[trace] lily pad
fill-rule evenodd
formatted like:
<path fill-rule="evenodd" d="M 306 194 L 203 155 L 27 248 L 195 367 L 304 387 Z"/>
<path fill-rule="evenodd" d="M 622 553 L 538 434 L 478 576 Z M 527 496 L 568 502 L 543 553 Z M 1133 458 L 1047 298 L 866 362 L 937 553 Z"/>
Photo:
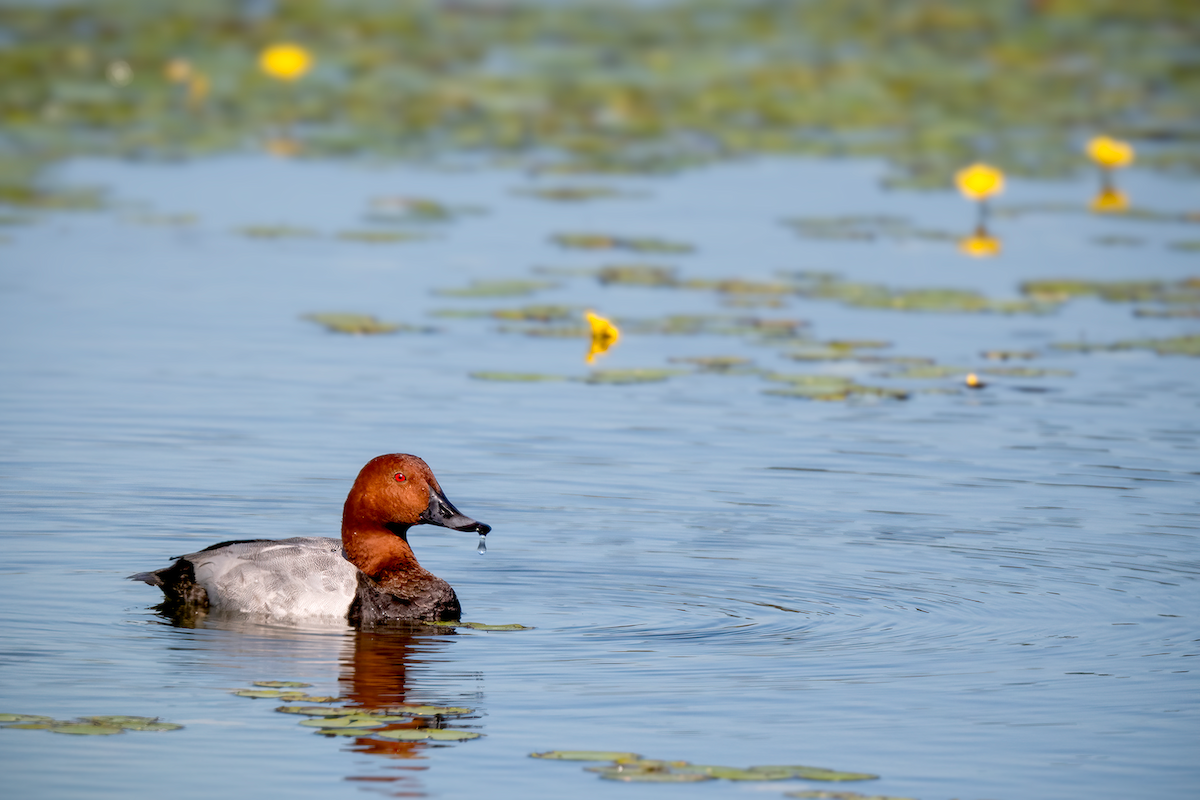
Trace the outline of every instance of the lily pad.
<path fill-rule="evenodd" d="M 314 313 L 304 315 L 302 318 L 321 325 L 331 332 L 359 335 L 371 335 L 393 333 L 401 330 L 402 326 L 397 323 L 382 322 L 375 317 L 370 315 L 349 313 Z"/>
<path fill-rule="evenodd" d="M 583 761 L 600 762 L 606 761 L 637 760 L 641 758 L 637 753 L 618 751 L 571 751 L 551 751 L 530 753 L 530 757 L 535 758 L 554 760 Z"/>
<path fill-rule="evenodd" d="M 712 776 L 702 773 L 693 773 L 651 769 L 631 769 L 619 766 L 596 771 L 602 779 L 629 782 L 676 783 L 693 783 L 712 780 Z"/>
<path fill-rule="evenodd" d="M 342 240 L 374 244 L 384 244 L 419 240 L 427 238 L 424 234 L 403 231 L 385 230 L 347 230 L 338 232 L 337 237 Z"/>
<path fill-rule="evenodd" d="M 980 369 L 979 372 L 994 376 L 1027 378 L 1050 377 L 1073 377 L 1074 372 L 1064 369 L 1023 367 L 1017 366 L 1015 367 L 992 367 Z"/>
<path fill-rule="evenodd" d="M 253 685 L 258 687 L 284 689 L 287 688 L 308 688 L 313 684 L 293 681 L 254 681 Z"/>
<path fill-rule="evenodd" d="M 375 716 L 365 715 L 355 715 L 351 716 L 327 717 L 319 717 L 302 720 L 297 724 L 302 726 L 322 728 L 370 728 L 381 727 L 388 723 Z"/>
<path fill-rule="evenodd" d="M 460 741 L 479 738 L 483 735 L 477 732 L 449 729 L 416 728 L 418 729 L 397 729 L 378 732 L 374 735 L 378 737 L 404 741 L 418 741 L 422 740 L 445 741 Z"/>
<path fill-rule="evenodd" d="M 111 735 L 123 733 L 122 727 L 97 724 L 93 723 L 62 723 L 49 726 L 49 730 L 55 733 L 75 735 Z"/>
<path fill-rule="evenodd" d="M 507 382 L 521 382 L 525 383 L 538 382 L 551 382 L 567 380 L 564 376 L 551 375 L 538 373 L 526 373 L 483 371 L 469 373 L 469 377 L 480 380 Z"/>
<path fill-rule="evenodd" d="M 238 232 L 247 237 L 258 239 L 310 238 L 317 235 L 315 231 L 309 228 L 280 225 L 251 225 L 238 228 Z"/>
<path fill-rule="evenodd" d="M 913 798 L 879 795 L 865 795 L 857 792 L 847 791 L 808 790 L 785 793 L 784 797 L 802 798 L 806 800 L 915 800 Z"/>
<path fill-rule="evenodd" d="M 463 627 L 475 630 L 490 631 L 505 631 L 528 630 L 532 628 L 516 623 L 504 624 L 490 624 L 474 622 L 450 621 L 445 622 L 436 622 L 432 624 L 453 627 Z"/>
<path fill-rule="evenodd" d="M 678 285 L 675 268 L 661 266 L 637 264 L 604 266 L 598 271 L 597 277 L 601 284 L 649 287 L 674 287 Z"/>
<path fill-rule="evenodd" d="M 342 717 L 363 713 L 363 709 L 356 708 L 318 706 L 308 706 L 290 705 L 277 707 L 275 711 L 282 713 L 295 714 L 316 717 Z"/>
<path fill-rule="evenodd" d="M 646 252 L 679 254 L 692 252 L 695 248 L 690 244 L 649 237 L 631 237 L 592 233 L 570 233 L 554 235 L 551 240 L 563 247 L 588 250 L 621 249 L 639 252 Z"/>
<path fill-rule="evenodd" d="M 807 766 L 787 766 L 785 767 L 771 767 L 771 769 L 790 769 L 795 777 L 809 780 L 839 782 L 871 780 L 878 779 L 878 775 L 863 773 L 848 772 Z M 757 766 L 750 769 L 759 769 Z"/>
<path fill-rule="evenodd" d="M 401 715 L 426 717 L 443 716 L 464 716 L 474 713 L 474 709 L 463 707 L 435 706 L 430 705 L 406 705 L 389 707 L 384 711 L 390 715 Z"/>
<path fill-rule="evenodd" d="M 53 720 L 52 717 L 41 715 L 18 714 L 6 713 L 0 713 L 0 723 L 19 722 L 27 723 L 36 722 L 48 722 Z"/>
<path fill-rule="evenodd" d="M 546 281 L 526 280 L 503 280 L 499 281 L 473 281 L 469 287 L 455 289 L 440 289 L 435 291 L 437 295 L 456 297 L 476 297 L 481 298 L 523 296 L 539 291 L 556 287 L 554 283 Z"/>
<path fill-rule="evenodd" d="M 245 697 L 255 699 L 290 699 L 304 696 L 304 693 L 300 691 L 292 691 L 268 689 L 244 689 L 230 692 L 236 696 Z"/>
<path fill-rule="evenodd" d="M 594 384 L 622 385 L 665 381 L 672 376 L 680 374 L 678 370 L 643 368 L 645 369 L 621 369 L 595 370 L 587 376 L 578 379 L 585 383 Z"/>

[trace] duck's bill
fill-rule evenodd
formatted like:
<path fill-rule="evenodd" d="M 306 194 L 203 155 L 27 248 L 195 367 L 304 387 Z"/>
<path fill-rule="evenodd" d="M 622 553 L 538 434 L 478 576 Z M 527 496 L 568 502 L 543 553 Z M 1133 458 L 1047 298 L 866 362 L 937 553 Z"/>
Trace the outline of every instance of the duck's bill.
<path fill-rule="evenodd" d="M 431 490 L 428 508 L 420 516 L 420 523 L 436 525 L 459 531 L 472 531 L 485 535 L 491 530 L 490 526 L 472 519 L 464 515 L 456 509 L 443 493 L 437 490 Z"/>

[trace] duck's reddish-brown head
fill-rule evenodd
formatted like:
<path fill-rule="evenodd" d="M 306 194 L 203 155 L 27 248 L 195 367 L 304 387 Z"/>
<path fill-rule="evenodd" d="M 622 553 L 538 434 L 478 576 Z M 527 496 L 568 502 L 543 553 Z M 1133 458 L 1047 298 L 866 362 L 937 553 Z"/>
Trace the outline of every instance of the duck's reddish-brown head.
<path fill-rule="evenodd" d="M 445 496 L 430 468 L 421 458 L 407 454 L 389 454 L 375 457 L 363 467 L 356 479 L 344 505 L 342 531 L 344 540 L 348 532 L 384 528 L 402 537 L 411 525 L 431 524 L 461 531 L 473 531 L 485 535 L 491 530 L 489 526 L 461 514 Z"/>

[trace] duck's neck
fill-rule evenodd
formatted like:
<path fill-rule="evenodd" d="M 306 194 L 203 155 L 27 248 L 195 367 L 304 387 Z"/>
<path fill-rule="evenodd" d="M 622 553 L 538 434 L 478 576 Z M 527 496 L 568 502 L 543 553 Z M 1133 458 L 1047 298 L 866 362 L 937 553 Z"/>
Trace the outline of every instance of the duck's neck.
<path fill-rule="evenodd" d="M 343 548 L 348 559 L 367 575 L 386 588 L 388 584 L 396 582 L 409 583 L 429 574 L 419 564 L 407 540 L 407 525 L 394 524 L 382 525 L 356 525 L 352 523 L 343 525 L 342 536 Z"/>

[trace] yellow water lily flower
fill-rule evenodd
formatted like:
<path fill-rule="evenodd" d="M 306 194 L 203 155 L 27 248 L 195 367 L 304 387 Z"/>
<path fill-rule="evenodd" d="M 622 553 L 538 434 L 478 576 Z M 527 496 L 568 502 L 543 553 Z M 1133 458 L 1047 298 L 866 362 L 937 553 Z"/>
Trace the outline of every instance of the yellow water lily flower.
<path fill-rule="evenodd" d="M 959 249 L 963 254 L 978 258 L 984 258 L 998 255 L 1001 249 L 1000 239 L 990 235 L 986 230 L 978 230 L 970 236 L 961 239 L 958 244 Z"/>
<path fill-rule="evenodd" d="M 961 170 L 956 174 L 955 179 L 957 186 L 964 196 L 971 200 L 982 201 L 993 195 L 1001 192 L 1004 187 L 1004 173 L 999 169 L 983 163 L 976 163 Z"/>
<path fill-rule="evenodd" d="M 271 77 L 286 81 L 293 81 L 298 79 L 308 72 L 312 67 L 313 59 L 309 51 L 298 45 L 289 43 L 283 43 L 270 46 L 261 53 L 259 60 L 260 68 Z"/>
<path fill-rule="evenodd" d="M 596 355 L 603 353 L 616 343 L 619 338 L 619 330 L 612 322 L 588 310 L 585 316 L 591 328 L 591 339 L 589 351 L 586 358 L 587 363 L 592 363 Z"/>
<path fill-rule="evenodd" d="M 1124 167 L 1133 162 L 1135 155 L 1133 146 L 1126 142 L 1105 136 L 1099 136 L 1092 139 L 1087 143 L 1086 152 L 1091 159 L 1104 169 L 1112 169 Z"/>
<path fill-rule="evenodd" d="M 1110 187 L 1105 187 L 1092 199 L 1091 208 L 1096 213 L 1120 213 L 1126 211 L 1129 207 L 1130 203 L 1127 195 L 1118 189 Z"/>
<path fill-rule="evenodd" d="M 164 66 L 164 74 L 168 81 L 175 83 L 185 83 L 193 76 L 193 69 L 191 63 L 185 59 L 181 58 L 173 58 Z"/>

